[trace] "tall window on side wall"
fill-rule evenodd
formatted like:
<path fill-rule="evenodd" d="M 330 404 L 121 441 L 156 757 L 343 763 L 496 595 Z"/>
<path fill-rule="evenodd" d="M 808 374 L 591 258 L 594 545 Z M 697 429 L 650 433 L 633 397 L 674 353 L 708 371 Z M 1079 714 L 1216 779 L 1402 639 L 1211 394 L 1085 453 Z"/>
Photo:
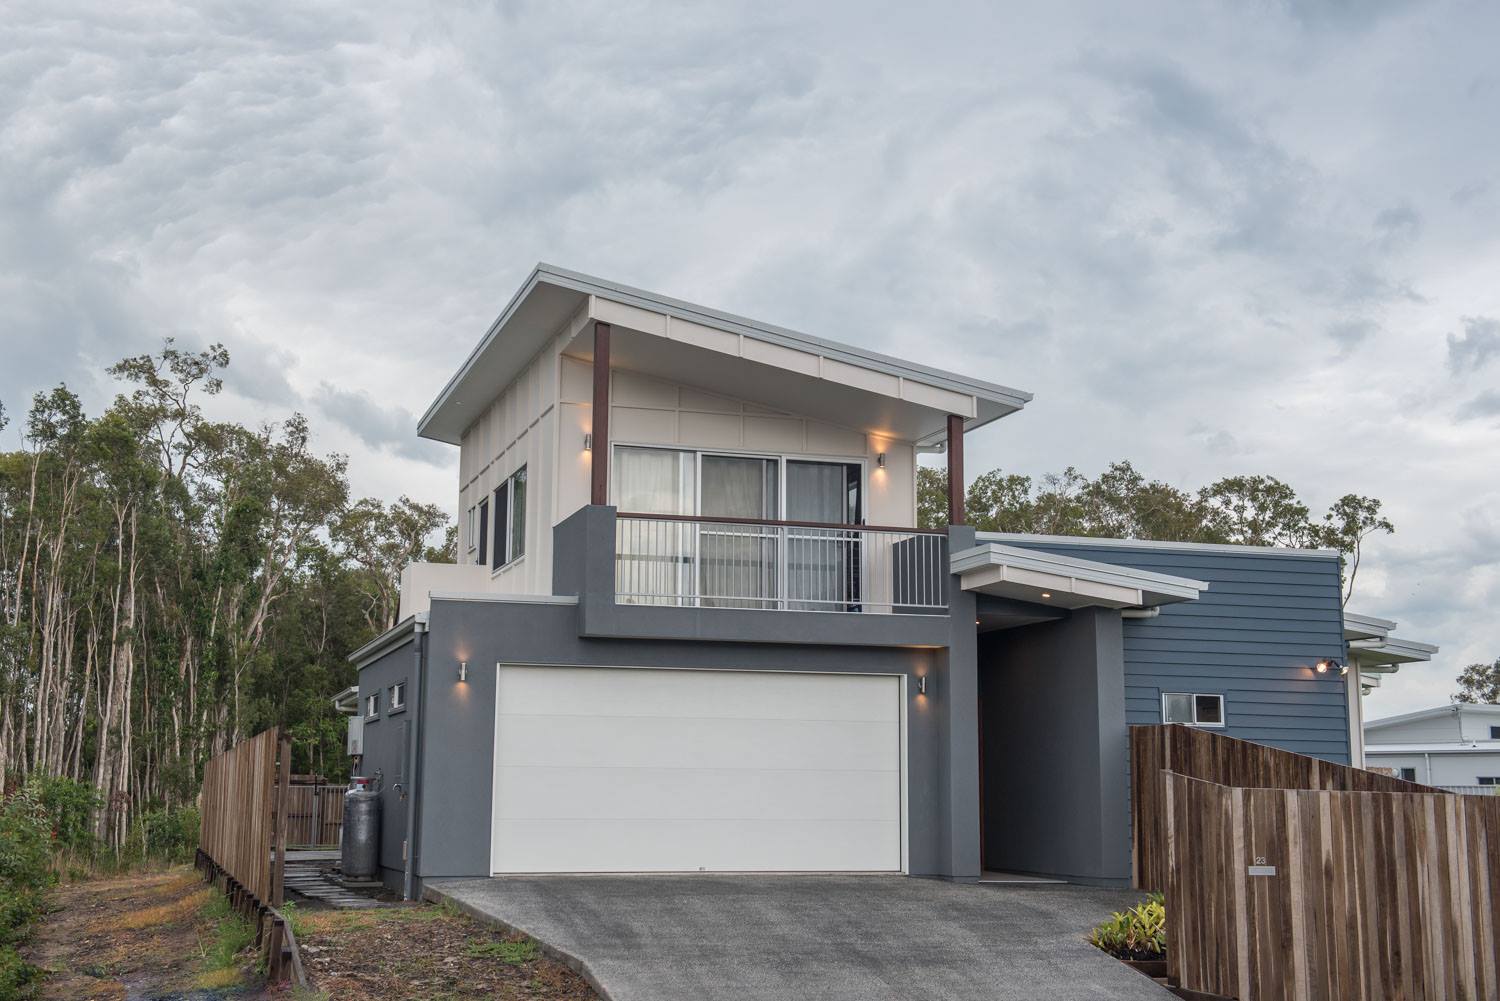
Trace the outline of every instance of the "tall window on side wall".
<path fill-rule="evenodd" d="M 1221 728 L 1225 726 L 1224 700 L 1222 695 L 1190 693 L 1163 693 L 1163 723 L 1179 723 L 1204 727 Z"/>
<path fill-rule="evenodd" d="M 477 525 L 478 521 L 477 514 L 477 509 L 476 505 L 471 505 L 466 512 L 465 535 L 467 550 L 470 555 L 470 562 L 474 562 L 478 544 Z"/>
<path fill-rule="evenodd" d="M 489 505 L 488 500 L 481 500 L 477 506 L 478 535 L 477 552 L 474 562 L 481 565 L 486 562 L 489 522 Z"/>
<path fill-rule="evenodd" d="M 527 471 L 523 465 L 493 492 L 495 529 L 492 564 L 492 569 L 497 570 L 520 558 L 525 552 L 526 520 L 526 493 Z"/>

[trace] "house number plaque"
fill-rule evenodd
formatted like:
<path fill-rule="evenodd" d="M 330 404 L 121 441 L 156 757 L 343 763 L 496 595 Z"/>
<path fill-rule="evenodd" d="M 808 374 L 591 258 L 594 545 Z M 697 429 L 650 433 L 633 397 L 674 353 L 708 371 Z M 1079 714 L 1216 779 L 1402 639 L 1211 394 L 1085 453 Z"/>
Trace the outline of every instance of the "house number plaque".
<path fill-rule="evenodd" d="M 1266 858 L 1258 856 L 1254 858 L 1254 863 L 1248 867 L 1248 875 L 1253 877 L 1260 876 L 1275 876 L 1277 871 L 1275 866 L 1266 864 Z"/>

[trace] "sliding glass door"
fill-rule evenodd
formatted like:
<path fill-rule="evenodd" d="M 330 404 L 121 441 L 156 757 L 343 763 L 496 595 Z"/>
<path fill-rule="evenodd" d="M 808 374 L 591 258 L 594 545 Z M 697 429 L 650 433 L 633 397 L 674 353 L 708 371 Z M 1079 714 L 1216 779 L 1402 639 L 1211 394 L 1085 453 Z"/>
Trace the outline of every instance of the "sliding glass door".
<path fill-rule="evenodd" d="M 851 530 L 793 525 L 786 527 L 786 595 L 788 608 L 811 610 L 855 610 L 860 600 L 860 568 L 859 533 Z M 839 525 L 859 524 L 862 514 L 862 468 L 856 463 L 786 460 L 786 517 L 787 521 Z"/>
<path fill-rule="evenodd" d="M 726 607 L 775 608 L 781 593 L 778 529 L 763 523 L 778 520 L 779 500 L 779 460 L 767 458 L 706 454 L 701 456 L 699 512 L 704 518 L 747 519 L 753 524 L 704 522 L 700 527 L 700 578 L 705 605 Z"/>
<path fill-rule="evenodd" d="M 616 592 L 620 600 L 694 604 L 719 607 L 854 610 L 861 601 L 861 545 L 858 531 L 830 526 L 858 525 L 863 515 L 863 469 L 859 463 L 711 453 L 667 448 L 616 446 L 611 467 L 613 501 L 620 512 L 646 515 L 697 516 L 695 520 L 667 518 L 621 519 L 617 545 Z"/>

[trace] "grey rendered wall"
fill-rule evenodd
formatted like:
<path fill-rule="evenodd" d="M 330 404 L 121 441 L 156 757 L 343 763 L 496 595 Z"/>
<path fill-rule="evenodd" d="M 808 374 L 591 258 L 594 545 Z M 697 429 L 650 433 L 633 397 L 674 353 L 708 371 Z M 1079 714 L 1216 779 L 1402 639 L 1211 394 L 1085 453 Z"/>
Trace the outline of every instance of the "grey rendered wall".
<path fill-rule="evenodd" d="M 913 873 L 978 877 L 977 798 L 970 790 L 961 800 L 958 822 L 951 821 L 952 773 L 975 777 L 977 750 L 972 728 L 963 740 L 949 740 L 950 714 L 973 715 L 972 701 L 955 709 L 947 653 L 932 649 L 673 640 L 600 639 L 580 636 L 580 607 L 572 604 L 434 600 L 429 621 L 425 727 L 417 865 L 422 877 L 488 875 L 490 866 L 496 663 L 812 671 L 905 674 L 912 693 L 917 675 L 929 674 L 928 696 L 911 696 L 908 706 L 909 869 Z M 761 613 L 768 640 L 776 636 L 797 613 Z M 957 702 L 973 687 L 971 658 L 967 679 L 960 678 Z M 458 661 L 470 662 L 468 682 L 457 683 Z"/>
<path fill-rule="evenodd" d="M 979 683 L 984 756 L 985 856 L 986 868 L 1047 875 L 1096 884 L 1125 885 L 1129 879 L 1127 747 L 1122 630 L 1118 611 L 1084 608 L 1061 620 L 983 634 L 979 640 Z"/>
<path fill-rule="evenodd" d="M 383 878 L 388 886 L 400 889 L 403 874 L 402 843 L 406 836 L 406 804 L 401 791 L 410 787 L 405 764 L 410 731 L 413 724 L 412 709 L 392 714 L 389 709 L 389 687 L 396 682 L 407 682 L 408 702 L 410 706 L 415 656 L 414 640 L 408 640 L 362 667 L 359 673 L 360 711 L 363 715 L 366 696 L 378 690 L 382 699 L 380 717 L 364 723 L 364 753 L 359 773 L 369 776 L 380 775 L 381 817 L 382 835 L 380 857 Z"/>
<path fill-rule="evenodd" d="M 1124 621 L 1126 718 L 1130 724 L 1160 723 L 1162 692 L 1223 693 L 1228 735 L 1346 764 L 1350 760 L 1345 686 L 1337 671 L 1319 675 L 1312 668 L 1319 659 L 1344 660 L 1339 564 L 1335 556 L 1292 555 L 1245 550 L 1238 552 L 1111 546 L 1104 543 L 1066 544 L 1006 538 L 1006 543 L 1097 561 L 1208 581 L 1211 586 L 1195 601 L 1164 605 L 1158 618 Z"/>

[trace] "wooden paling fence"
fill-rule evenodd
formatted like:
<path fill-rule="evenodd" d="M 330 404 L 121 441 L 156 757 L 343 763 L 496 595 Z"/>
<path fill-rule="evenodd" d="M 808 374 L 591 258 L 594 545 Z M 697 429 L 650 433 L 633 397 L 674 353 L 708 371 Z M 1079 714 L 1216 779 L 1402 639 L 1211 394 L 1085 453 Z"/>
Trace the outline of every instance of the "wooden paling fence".
<path fill-rule="evenodd" d="M 221 883 L 231 906 L 256 924 L 256 945 L 264 949 L 272 983 L 291 977 L 302 984 L 300 958 L 289 926 L 277 909 L 283 902 L 283 881 L 287 839 L 287 796 L 290 785 L 291 744 L 275 727 L 244 741 L 206 763 L 200 803 L 201 822 L 197 862 L 208 880 Z"/>
<path fill-rule="evenodd" d="M 1208 733 L 1175 727 L 1132 727 L 1133 810 L 1137 885 L 1166 891 L 1168 973 L 1175 987 L 1248 1001 L 1500 1001 L 1500 944 L 1493 902 L 1500 898 L 1500 798 L 1460 796 Z"/>
<path fill-rule="evenodd" d="M 316 782 L 303 784 L 294 784 L 289 788 L 287 802 L 288 826 L 288 844 L 311 846 L 335 846 L 339 844 L 346 787 Z"/>
<path fill-rule="evenodd" d="M 1166 815 L 1159 782 L 1139 780 L 1165 771 L 1233 787 L 1368 792 L 1439 792 L 1431 787 L 1242 740 L 1198 728 L 1175 724 L 1130 726 L 1130 759 L 1133 881 L 1137 888 L 1164 891 L 1166 884 Z"/>

